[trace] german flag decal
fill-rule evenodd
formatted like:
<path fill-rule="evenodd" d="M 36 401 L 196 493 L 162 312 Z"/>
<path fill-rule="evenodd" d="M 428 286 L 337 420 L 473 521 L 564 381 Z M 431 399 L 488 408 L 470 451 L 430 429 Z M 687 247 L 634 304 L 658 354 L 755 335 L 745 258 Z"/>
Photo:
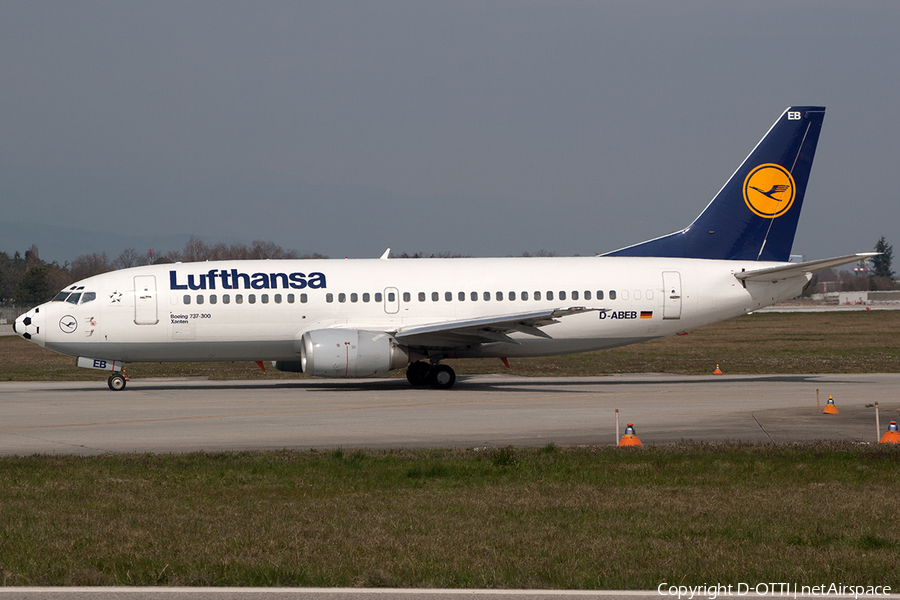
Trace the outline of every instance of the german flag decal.
<path fill-rule="evenodd" d="M 640 316 L 641 319 L 648 319 L 652 318 L 652 311 L 641 311 Z"/>

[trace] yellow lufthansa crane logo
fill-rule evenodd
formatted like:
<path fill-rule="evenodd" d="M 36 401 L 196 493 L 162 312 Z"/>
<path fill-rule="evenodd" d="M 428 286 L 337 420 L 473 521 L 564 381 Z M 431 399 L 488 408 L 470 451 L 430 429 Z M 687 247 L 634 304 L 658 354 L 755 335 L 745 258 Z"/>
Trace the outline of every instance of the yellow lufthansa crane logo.
<path fill-rule="evenodd" d="M 775 218 L 781 216 L 789 210 L 795 197 L 795 183 L 790 173 L 782 166 L 775 164 L 764 164 L 756 167 L 746 176 L 743 187 L 743 195 L 748 208 L 755 214 L 764 218 Z"/>

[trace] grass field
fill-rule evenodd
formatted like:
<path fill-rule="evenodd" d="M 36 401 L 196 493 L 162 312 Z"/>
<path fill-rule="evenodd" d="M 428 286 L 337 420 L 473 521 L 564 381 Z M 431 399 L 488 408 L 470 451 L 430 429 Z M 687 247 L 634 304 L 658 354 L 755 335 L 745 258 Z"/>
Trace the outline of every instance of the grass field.
<path fill-rule="evenodd" d="M 687 584 L 755 582 L 830 583 L 900 586 L 900 500 L 900 447 L 816 446 L 665 446 L 641 449 L 569 448 L 370 452 L 292 452 L 0 459 L 0 573 L 4 585 L 252 585 L 653 589 L 664 581 Z"/>
<path fill-rule="evenodd" d="M 489 373 L 508 373 L 526 376 L 578 376 L 641 372 L 662 372 L 688 374 L 708 374 L 720 363 L 723 372 L 737 374 L 768 373 L 835 373 L 900 372 L 900 311 L 861 311 L 846 313 L 761 313 L 749 315 L 693 331 L 689 335 L 670 337 L 616 349 L 567 356 L 512 360 L 509 371 L 496 359 L 474 359 L 447 361 L 460 374 Z M 47 351 L 15 336 L 0 337 L 0 380 L 105 380 L 109 373 L 76 368 L 75 359 Z M 167 363 L 163 364 L 135 364 L 128 369 L 132 377 L 203 376 L 217 379 L 299 378 L 297 374 L 284 374 L 270 369 L 264 374 L 254 363 Z M 402 377 L 405 373 L 401 370 L 392 374 Z"/>

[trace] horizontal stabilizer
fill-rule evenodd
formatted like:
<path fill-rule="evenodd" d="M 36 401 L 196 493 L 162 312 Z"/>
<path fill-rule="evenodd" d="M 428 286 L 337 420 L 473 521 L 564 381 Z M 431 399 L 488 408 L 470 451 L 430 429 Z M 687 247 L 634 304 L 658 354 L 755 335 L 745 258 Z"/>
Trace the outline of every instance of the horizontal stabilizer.
<path fill-rule="evenodd" d="M 779 281 L 793 277 L 797 277 L 818 272 L 846 264 L 859 261 L 880 254 L 876 252 L 867 252 L 838 257 L 790 264 L 750 271 L 744 271 L 734 274 L 737 279 L 744 281 L 773 282 Z"/>

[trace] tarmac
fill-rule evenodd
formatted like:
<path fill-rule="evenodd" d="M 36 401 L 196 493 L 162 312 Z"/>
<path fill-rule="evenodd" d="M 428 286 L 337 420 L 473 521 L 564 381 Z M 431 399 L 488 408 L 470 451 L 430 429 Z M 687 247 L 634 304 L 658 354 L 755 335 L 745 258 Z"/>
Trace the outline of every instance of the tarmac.
<path fill-rule="evenodd" d="M 113 452 L 183 453 L 197 451 L 363 448 L 453 448 L 530 447 L 549 445 L 614 445 L 631 422 L 644 445 L 684 442 L 715 442 L 784 443 L 828 440 L 840 442 L 876 443 L 892 420 L 900 420 L 900 374 L 774 375 L 732 375 L 684 376 L 665 374 L 633 374 L 582 378 L 530 378 L 501 375 L 461 376 L 452 390 L 413 388 L 403 379 L 332 380 L 212 381 L 201 379 L 132 379 L 124 391 L 111 392 L 104 382 L 0 382 L 0 455 L 63 454 L 86 455 Z M 819 414 L 816 395 L 822 409 L 829 395 L 833 395 L 839 415 Z M 875 400 L 879 402 L 880 430 L 876 430 Z"/>

